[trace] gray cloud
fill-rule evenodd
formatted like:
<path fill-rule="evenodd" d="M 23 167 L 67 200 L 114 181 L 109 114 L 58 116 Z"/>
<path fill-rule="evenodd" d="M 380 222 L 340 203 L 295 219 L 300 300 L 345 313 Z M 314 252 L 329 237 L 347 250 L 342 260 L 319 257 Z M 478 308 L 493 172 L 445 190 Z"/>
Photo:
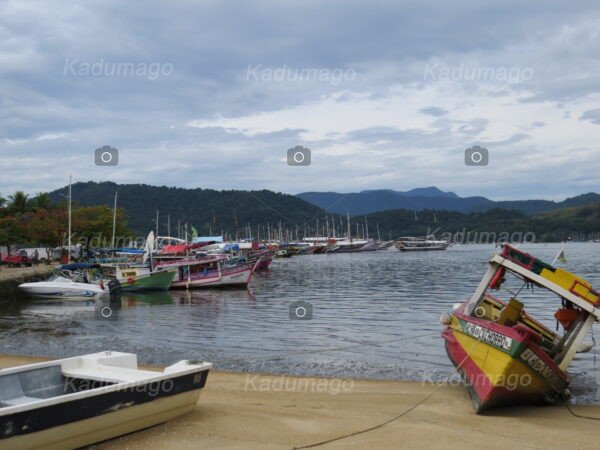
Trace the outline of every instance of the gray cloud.
<path fill-rule="evenodd" d="M 586 111 L 581 115 L 580 120 L 584 120 L 592 122 L 592 123 L 600 125 L 600 108 L 596 109 L 594 109 Z"/>
<path fill-rule="evenodd" d="M 0 192 L 22 189 L 32 192 L 60 187 L 71 173 L 77 178 L 224 188 L 268 188 L 286 192 L 380 188 L 408 189 L 426 182 L 465 194 L 478 193 L 493 197 L 514 194 L 524 198 L 546 183 L 549 168 L 537 168 L 524 181 L 525 159 L 516 171 L 514 159 L 542 153 L 547 146 L 544 132 L 570 131 L 582 141 L 555 143 L 557 153 L 574 154 L 585 146 L 598 156 L 598 113 L 590 104 L 600 88 L 598 77 L 598 2 L 497 2 L 484 6 L 474 0 L 444 4 L 432 0 L 418 3 L 387 1 L 307 1 L 297 4 L 271 1 L 241 2 L 148 1 L 142 6 L 109 0 L 58 7 L 47 2 L 5 3 L 0 7 L 0 178 Z M 460 79 L 445 83 L 424 78 L 424 69 L 431 61 L 450 67 L 533 68 L 532 79 L 516 83 Z M 470 171 L 460 178 L 455 174 L 463 170 L 460 152 L 477 142 L 489 144 L 497 162 L 507 161 L 494 174 Z M 248 68 L 258 66 L 272 70 L 325 70 L 332 76 L 324 80 L 255 80 L 248 77 Z M 300 176 L 285 166 L 285 149 L 304 144 L 313 150 L 315 164 Z M 586 174 L 598 173 L 593 159 L 585 165 L 574 160 L 573 178 L 562 183 L 571 195 L 588 189 Z M 118 148 L 123 156 L 117 169 L 93 166 L 93 150 L 107 143 Z M 112 65 L 121 63 L 147 67 L 135 74 L 110 72 Z M 353 70 L 353 78 L 339 83 L 331 79 L 335 70 Z M 551 185 L 544 195 L 562 195 L 565 188 Z M 152 64 L 173 69 L 153 77 Z M 98 74 L 84 72 L 85 64 L 99 66 Z"/>
<path fill-rule="evenodd" d="M 447 114 L 449 112 L 448 111 L 442 108 L 432 106 L 425 108 L 421 109 L 421 112 L 435 117 L 439 117 Z"/>

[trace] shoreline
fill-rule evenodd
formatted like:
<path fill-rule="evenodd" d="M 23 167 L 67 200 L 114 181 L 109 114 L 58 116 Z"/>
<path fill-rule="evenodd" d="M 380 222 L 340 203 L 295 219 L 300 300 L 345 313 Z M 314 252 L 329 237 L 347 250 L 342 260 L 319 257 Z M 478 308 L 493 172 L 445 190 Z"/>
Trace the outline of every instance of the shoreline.
<path fill-rule="evenodd" d="M 55 267 L 54 265 L 40 264 L 39 265 L 23 267 L 9 267 L 5 265 L 0 265 L 0 285 L 7 284 L 13 284 L 18 285 L 18 284 L 49 275 L 52 273 Z"/>
<path fill-rule="evenodd" d="M 327 378 L 212 371 L 194 411 L 170 422 L 92 446 L 96 449 L 116 450 L 183 449 L 210 448 L 217 449 L 289 449 L 313 444 L 377 426 L 407 411 L 403 416 L 377 429 L 316 447 L 325 449 L 404 448 L 434 448 L 455 449 L 505 448 L 517 445 L 523 448 L 544 448 L 555 447 L 595 448 L 599 446 L 595 434 L 598 421 L 574 417 L 564 405 L 540 407 L 518 407 L 493 410 L 483 415 L 475 415 L 466 389 L 461 386 L 433 386 L 413 381 L 367 380 L 352 379 L 351 388 L 337 391 L 278 390 L 273 387 L 283 377 L 298 386 L 309 378 L 322 386 L 330 384 L 332 379 Z M 52 358 L 0 355 L 0 368 L 47 360 Z M 574 407 L 576 413 L 600 418 L 600 406 L 578 406 Z M 156 365 L 144 368 L 159 369 Z"/>

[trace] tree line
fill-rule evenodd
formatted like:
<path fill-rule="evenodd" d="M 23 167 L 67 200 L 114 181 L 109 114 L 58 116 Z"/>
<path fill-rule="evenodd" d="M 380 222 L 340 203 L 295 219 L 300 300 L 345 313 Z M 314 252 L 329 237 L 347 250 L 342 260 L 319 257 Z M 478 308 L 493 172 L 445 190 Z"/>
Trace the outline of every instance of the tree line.
<path fill-rule="evenodd" d="M 16 246 L 23 247 L 38 247 L 49 248 L 64 247 L 68 241 L 68 206 L 67 201 L 53 202 L 48 193 L 39 193 L 31 197 L 22 191 L 18 191 L 5 198 L 0 194 L 0 247 L 8 247 L 9 251 Z M 72 244 L 82 243 L 85 247 L 89 247 L 89 243 L 100 238 L 104 242 L 112 237 L 113 225 L 113 210 L 104 205 L 84 206 L 72 204 Z M 118 209 L 116 217 L 116 236 L 130 235 L 125 218 L 124 210 Z"/>

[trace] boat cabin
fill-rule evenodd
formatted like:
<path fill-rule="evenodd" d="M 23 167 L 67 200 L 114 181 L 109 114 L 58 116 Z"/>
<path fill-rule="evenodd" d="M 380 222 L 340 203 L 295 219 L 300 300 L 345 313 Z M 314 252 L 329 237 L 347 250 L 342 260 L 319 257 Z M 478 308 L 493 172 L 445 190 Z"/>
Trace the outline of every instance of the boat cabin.
<path fill-rule="evenodd" d="M 585 280 L 565 270 L 554 267 L 510 245 L 505 245 L 502 252 L 491 259 L 489 269 L 471 299 L 467 304 L 464 312 L 472 317 L 515 329 L 537 342 L 540 346 L 556 363 L 564 372 L 577 351 L 582 349 L 583 340 L 595 320 L 600 319 L 600 294 Z M 533 318 L 524 311 L 524 304 L 519 298 L 524 289 L 540 288 L 553 295 L 559 305 L 553 317 L 562 325 L 564 332 L 562 336 Z M 521 286 L 515 291 L 503 288 L 509 277 L 515 277 Z M 507 301 L 503 301 L 493 291 L 507 290 L 510 296 Z"/>

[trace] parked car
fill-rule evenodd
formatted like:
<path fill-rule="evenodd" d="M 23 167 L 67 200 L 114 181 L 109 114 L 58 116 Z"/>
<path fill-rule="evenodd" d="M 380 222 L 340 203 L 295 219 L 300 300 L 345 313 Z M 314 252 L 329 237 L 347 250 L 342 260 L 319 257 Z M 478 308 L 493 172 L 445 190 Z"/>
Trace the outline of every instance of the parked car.
<path fill-rule="evenodd" d="M 21 251 L 16 254 L 12 255 L 10 254 L 2 255 L 0 259 L 1 263 L 10 266 L 32 266 L 32 260 L 24 251 Z"/>

